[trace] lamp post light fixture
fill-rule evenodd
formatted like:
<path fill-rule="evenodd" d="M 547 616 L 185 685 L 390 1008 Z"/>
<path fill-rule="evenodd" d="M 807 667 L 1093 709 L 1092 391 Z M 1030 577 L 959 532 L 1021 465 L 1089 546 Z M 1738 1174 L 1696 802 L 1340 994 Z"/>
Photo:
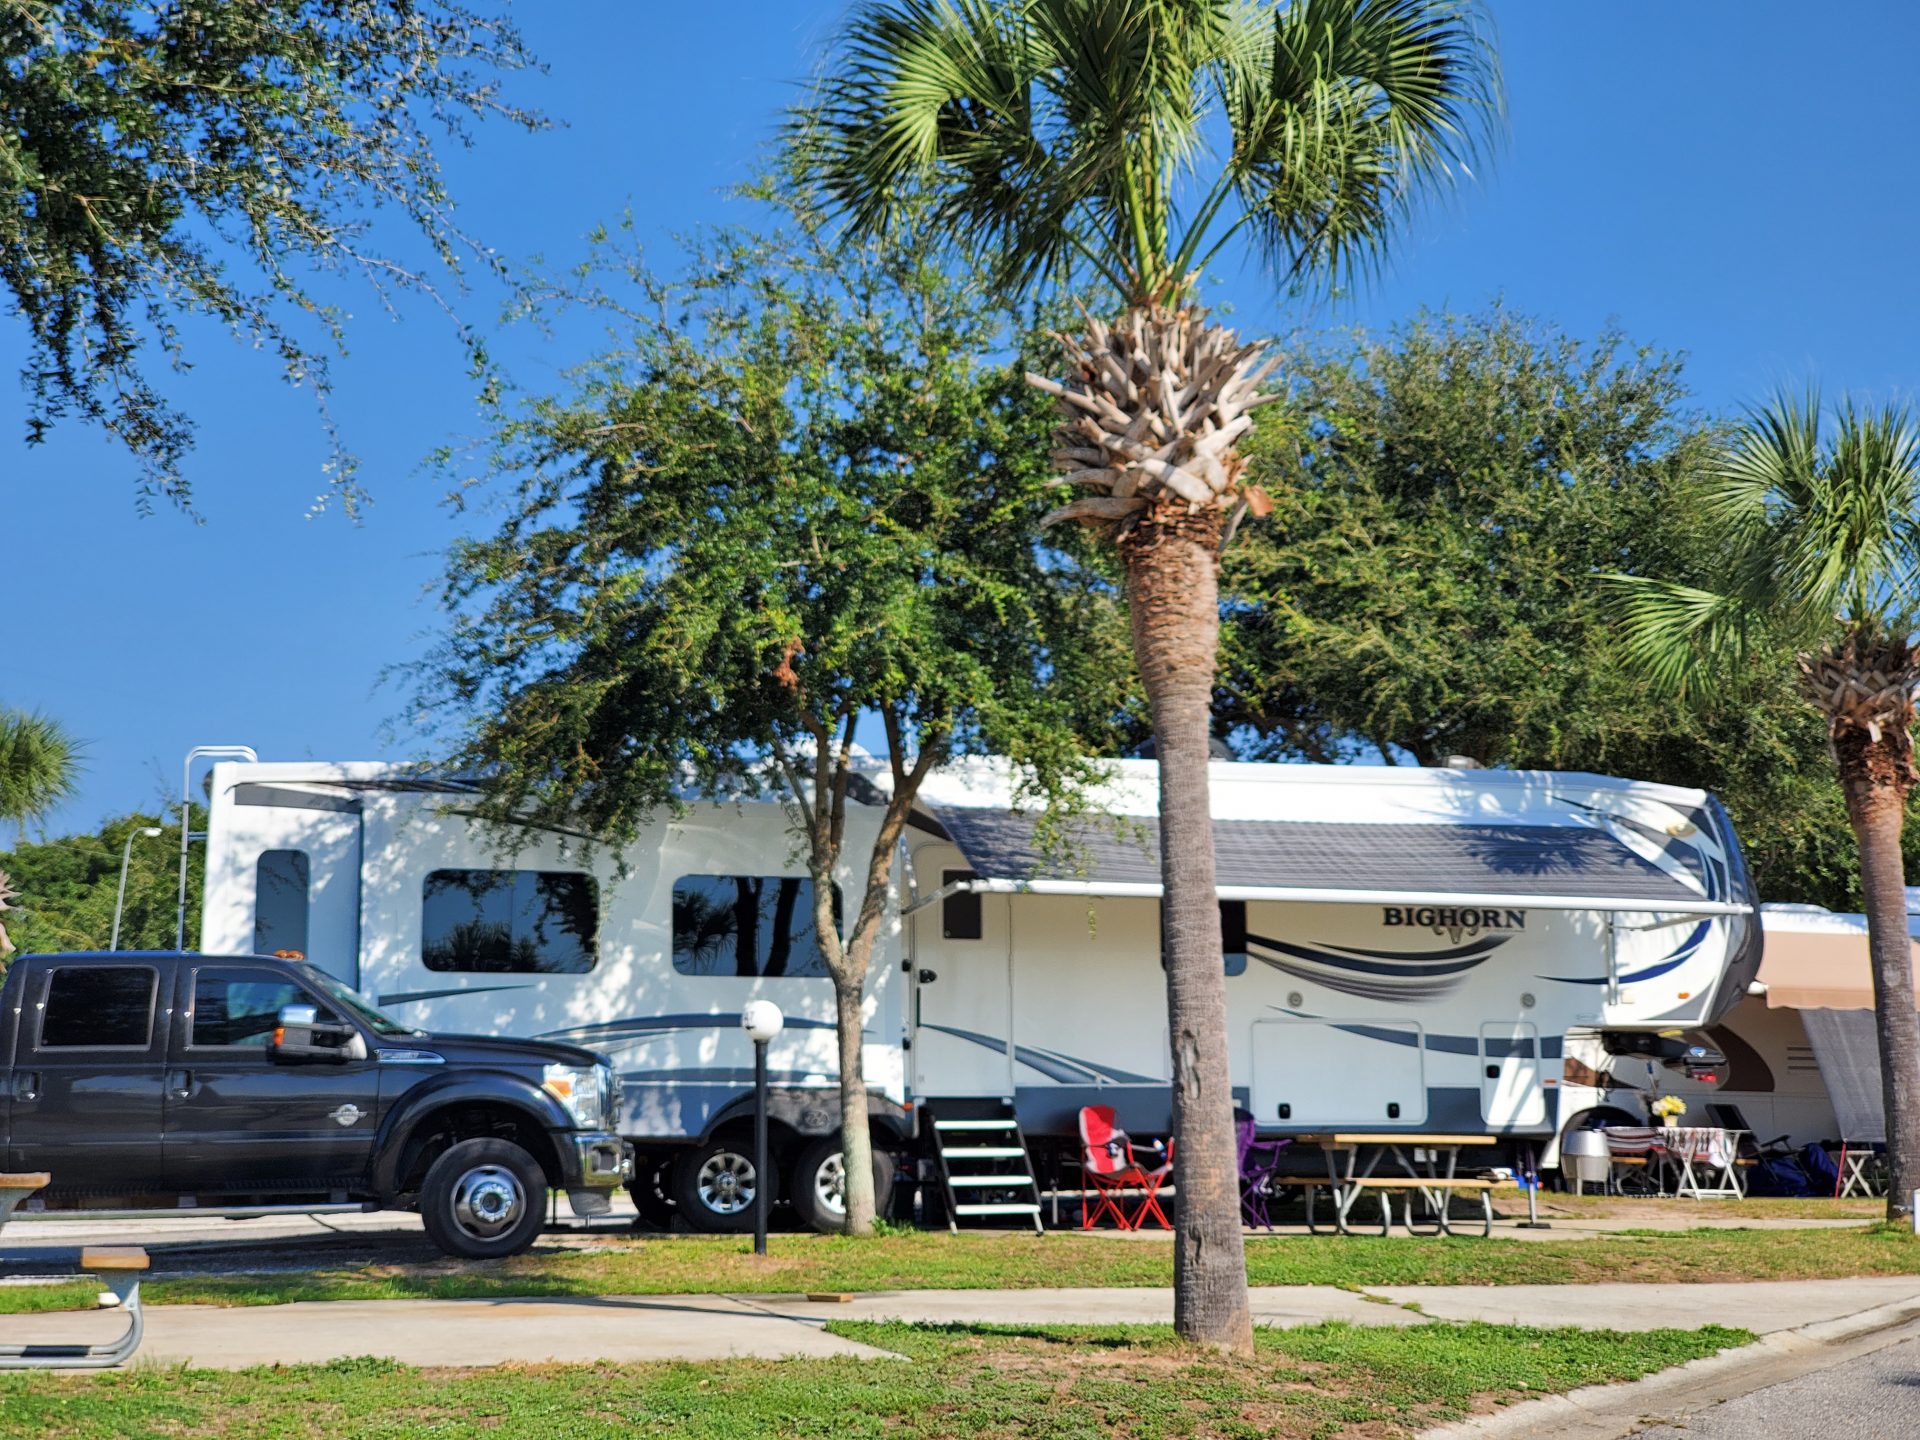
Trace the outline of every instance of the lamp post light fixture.
<path fill-rule="evenodd" d="M 755 1193 L 754 1199 L 755 1255 L 766 1255 L 770 1196 L 767 1141 L 768 1086 L 767 1071 L 768 1045 L 784 1028 L 784 1014 L 772 1001 L 752 1000 L 744 1006 L 741 1018 L 742 1028 L 755 1046 L 755 1118 L 754 1141 Z"/>
<path fill-rule="evenodd" d="M 109 950 L 118 951 L 131 850 L 135 838 L 156 838 L 162 835 L 162 829 L 158 827 L 144 827 L 129 833 L 123 848 L 123 855 L 119 876 L 118 889 Z"/>

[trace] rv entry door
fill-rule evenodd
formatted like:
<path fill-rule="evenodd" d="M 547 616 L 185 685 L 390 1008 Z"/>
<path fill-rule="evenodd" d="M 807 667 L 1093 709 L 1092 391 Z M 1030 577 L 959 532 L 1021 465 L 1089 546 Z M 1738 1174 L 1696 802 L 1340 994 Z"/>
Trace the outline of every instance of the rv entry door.
<path fill-rule="evenodd" d="M 1548 1117 L 1541 1075 L 1537 1027 L 1527 1022 L 1492 1022 L 1479 1028 L 1483 1117 L 1491 1130 L 1545 1126 Z"/>
<path fill-rule="evenodd" d="M 1012 1030 L 1011 896 L 969 894 L 950 916 L 938 905 L 914 917 L 913 1029 L 914 1089 L 918 1097 L 1011 1097 L 1015 1089 L 1010 1049 Z"/>

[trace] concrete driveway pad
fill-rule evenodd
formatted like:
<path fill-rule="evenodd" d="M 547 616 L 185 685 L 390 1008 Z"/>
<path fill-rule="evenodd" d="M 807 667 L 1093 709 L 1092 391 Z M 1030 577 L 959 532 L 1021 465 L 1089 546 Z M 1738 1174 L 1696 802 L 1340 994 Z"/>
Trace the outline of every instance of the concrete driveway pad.
<path fill-rule="evenodd" d="M 265 1364 L 303 1364 L 371 1354 L 421 1366 L 486 1366 L 506 1363 L 685 1360 L 852 1356 L 878 1359 L 889 1353 L 829 1335 L 819 1324 L 788 1319 L 722 1296 L 677 1297 L 307 1302 L 257 1307 L 146 1306 L 146 1338 L 134 1363 L 236 1369 Z M 104 1339 L 126 1323 L 117 1313 L 84 1313 L 0 1316 L 0 1342 L 50 1343 Z"/>
<path fill-rule="evenodd" d="M 862 1293 L 846 1303 L 812 1303 L 803 1296 L 739 1295 L 732 1298 L 774 1314 L 817 1321 L 830 1319 L 893 1320 L 932 1324 L 1045 1324 L 1054 1325 L 1171 1324 L 1173 1317 L 1173 1290 L 1169 1287 L 1025 1290 L 926 1290 Z M 1287 1326 L 1338 1320 L 1359 1324 L 1403 1325 L 1420 1323 L 1421 1317 L 1394 1304 L 1370 1301 L 1362 1295 L 1328 1286 L 1254 1287 L 1252 1305 L 1255 1324 Z"/>

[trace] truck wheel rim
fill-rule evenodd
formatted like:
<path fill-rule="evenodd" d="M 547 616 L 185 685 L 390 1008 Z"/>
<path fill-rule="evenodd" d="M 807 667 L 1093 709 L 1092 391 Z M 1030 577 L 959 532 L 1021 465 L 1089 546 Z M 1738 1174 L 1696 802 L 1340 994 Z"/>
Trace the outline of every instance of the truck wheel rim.
<path fill-rule="evenodd" d="M 717 1215 L 733 1215 L 742 1212 L 754 1203 L 757 1190 L 757 1176 L 752 1162 L 743 1154 L 721 1151 L 707 1158 L 699 1170 L 696 1180 L 696 1190 L 702 1205 Z"/>
<path fill-rule="evenodd" d="M 813 1179 L 814 1194 L 822 1208 L 835 1215 L 845 1215 L 845 1168 L 843 1155 L 839 1152 L 833 1152 L 817 1167 Z"/>
<path fill-rule="evenodd" d="M 511 1229 L 525 1210 L 525 1195 L 519 1179 L 509 1170 L 496 1165 L 483 1165 L 464 1173 L 453 1187 L 453 1211 L 456 1224 L 468 1235 L 481 1239 L 492 1239 Z"/>

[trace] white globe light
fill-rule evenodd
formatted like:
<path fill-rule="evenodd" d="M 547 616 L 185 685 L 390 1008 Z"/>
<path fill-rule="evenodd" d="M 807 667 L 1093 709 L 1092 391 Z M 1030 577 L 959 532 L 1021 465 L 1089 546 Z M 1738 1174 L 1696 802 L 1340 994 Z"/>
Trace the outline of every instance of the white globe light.
<path fill-rule="evenodd" d="M 742 1010 L 741 1025 L 752 1041 L 762 1043 L 770 1041 L 780 1033 L 784 1026 L 784 1014 L 777 1005 L 768 1000 L 754 1000 L 748 1002 Z"/>

